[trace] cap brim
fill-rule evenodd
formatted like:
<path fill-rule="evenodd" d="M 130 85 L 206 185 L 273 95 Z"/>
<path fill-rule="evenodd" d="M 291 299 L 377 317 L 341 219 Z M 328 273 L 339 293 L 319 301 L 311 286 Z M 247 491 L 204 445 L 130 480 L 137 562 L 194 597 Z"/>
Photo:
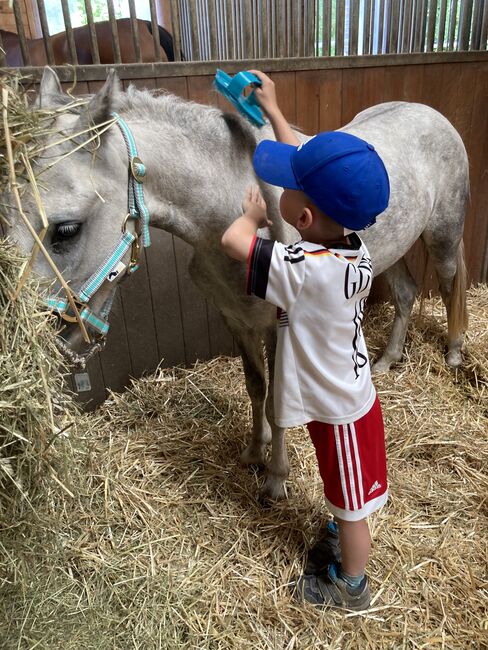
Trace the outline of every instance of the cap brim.
<path fill-rule="evenodd" d="M 291 163 L 291 156 L 298 149 L 295 146 L 269 140 L 264 140 L 258 144 L 254 154 L 253 163 L 254 169 L 259 178 L 270 184 L 289 189 L 300 189 L 297 182 Z"/>

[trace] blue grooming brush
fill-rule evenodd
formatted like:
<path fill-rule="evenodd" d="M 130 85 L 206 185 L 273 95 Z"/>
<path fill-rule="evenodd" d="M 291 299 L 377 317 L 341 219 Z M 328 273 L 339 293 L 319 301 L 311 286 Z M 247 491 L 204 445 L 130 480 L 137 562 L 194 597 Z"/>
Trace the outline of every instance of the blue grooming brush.
<path fill-rule="evenodd" d="M 247 97 L 243 95 L 243 91 L 248 85 L 261 86 L 261 81 L 257 76 L 247 71 L 240 72 L 232 77 L 222 70 L 218 69 L 214 81 L 215 88 L 229 101 L 233 104 L 242 115 L 256 127 L 262 127 L 266 123 L 253 91 Z"/>

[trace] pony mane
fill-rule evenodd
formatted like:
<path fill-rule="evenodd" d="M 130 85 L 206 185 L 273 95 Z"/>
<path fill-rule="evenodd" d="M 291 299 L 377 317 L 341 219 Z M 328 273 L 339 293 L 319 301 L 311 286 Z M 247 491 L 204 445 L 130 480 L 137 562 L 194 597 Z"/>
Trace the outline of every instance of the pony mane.
<path fill-rule="evenodd" d="M 118 110 L 128 118 L 139 120 L 143 119 L 159 122 L 166 121 L 179 128 L 186 131 L 191 130 L 196 140 L 201 138 L 228 139 L 230 134 L 231 138 L 237 140 L 239 145 L 253 151 L 256 145 L 256 137 L 255 130 L 239 115 L 232 113 L 226 113 L 218 108 L 201 104 L 178 97 L 166 91 L 156 90 L 141 90 L 130 84 L 125 92 L 119 94 L 117 101 Z"/>
<path fill-rule="evenodd" d="M 208 122 L 222 122 L 222 110 L 183 99 L 166 91 L 157 90 L 139 89 L 131 84 L 125 91 L 119 94 L 117 102 L 120 111 L 133 118 L 159 120 L 167 118 L 174 124 L 182 125 L 195 124 L 204 121 L 208 127 Z"/>

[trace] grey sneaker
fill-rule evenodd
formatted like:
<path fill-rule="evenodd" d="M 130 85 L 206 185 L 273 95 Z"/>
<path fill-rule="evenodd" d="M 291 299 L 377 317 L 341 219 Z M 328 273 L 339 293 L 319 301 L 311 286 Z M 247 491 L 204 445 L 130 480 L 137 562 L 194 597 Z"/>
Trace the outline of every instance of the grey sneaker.
<path fill-rule="evenodd" d="M 319 575 L 327 570 L 328 565 L 341 562 L 341 552 L 337 524 L 331 519 L 327 525 L 325 536 L 322 537 L 310 550 L 307 557 L 307 561 L 304 570 L 304 574 L 308 574 Z"/>
<path fill-rule="evenodd" d="M 371 599 L 367 577 L 365 576 L 360 585 L 354 588 L 349 586 L 337 573 L 336 565 L 331 564 L 327 572 L 320 576 L 316 575 L 303 575 L 296 581 L 289 585 L 295 600 L 299 602 L 308 602 L 317 606 L 327 606 L 356 611 L 362 611 L 369 607 Z"/>

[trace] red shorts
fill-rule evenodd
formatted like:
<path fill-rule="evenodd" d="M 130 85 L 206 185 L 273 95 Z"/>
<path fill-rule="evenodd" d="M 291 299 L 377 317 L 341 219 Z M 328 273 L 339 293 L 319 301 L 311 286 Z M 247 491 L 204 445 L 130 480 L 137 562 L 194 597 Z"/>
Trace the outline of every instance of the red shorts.
<path fill-rule="evenodd" d="M 336 425 L 313 421 L 307 425 L 312 440 L 315 447 L 320 472 L 324 485 L 324 491 L 327 504 L 331 512 L 340 519 L 348 521 L 355 521 L 363 519 L 383 505 L 388 498 L 383 418 L 379 401 L 377 397 L 375 402 L 369 412 L 354 423 Z"/>

